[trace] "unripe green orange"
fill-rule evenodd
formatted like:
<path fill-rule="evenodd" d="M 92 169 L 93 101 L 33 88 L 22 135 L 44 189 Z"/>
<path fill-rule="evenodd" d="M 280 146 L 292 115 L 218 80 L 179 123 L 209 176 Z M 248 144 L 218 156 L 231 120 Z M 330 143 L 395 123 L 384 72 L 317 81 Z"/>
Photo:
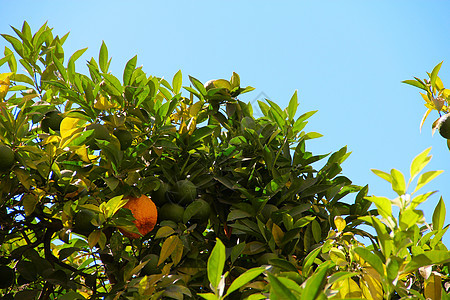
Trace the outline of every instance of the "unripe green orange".
<path fill-rule="evenodd" d="M 5 171 L 11 168 L 13 165 L 15 161 L 14 155 L 14 151 L 8 146 L 4 145 L 0 145 L 0 171 Z"/>
<path fill-rule="evenodd" d="M 186 204 L 190 203 L 197 198 L 197 189 L 195 185 L 191 181 L 187 180 L 181 180 L 177 182 L 176 183 L 173 188 L 173 193 L 175 197 L 175 202 L 182 204 Z"/>
<path fill-rule="evenodd" d="M 181 223 L 183 220 L 184 210 L 186 209 L 180 205 L 172 203 L 166 203 L 160 208 L 159 212 L 160 220 L 170 220 L 177 223 Z"/>
<path fill-rule="evenodd" d="M 127 149 L 131 146 L 133 140 L 133 136 L 132 135 L 129 131 L 122 129 L 117 129 L 113 132 L 114 136 L 116 136 L 120 143 L 120 149 L 123 151 Z"/>
<path fill-rule="evenodd" d="M 106 127 L 100 124 L 96 123 L 89 125 L 86 127 L 86 131 L 90 130 L 94 130 L 93 135 L 92 135 L 90 140 L 87 144 L 89 147 L 95 150 L 99 150 L 99 149 L 95 142 L 95 139 L 108 141 L 110 140 L 110 136 L 109 132 Z"/>
<path fill-rule="evenodd" d="M 450 139 L 450 113 L 449 113 L 439 118 L 438 125 L 437 125 L 439 132 L 441 136 L 447 139 Z"/>
<path fill-rule="evenodd" d="M 211 212 L 210 205 L 205 200 L 201 199 L 196 199 L 198 200 L 193 201 L 193 203 L 199 203 L 199 207 L 196 213 L 191 219 L 194 220 L 201 222 L 204 222 L 208 220 Z"/>
<path fill-rule="evenodd" d="M 60 125 L 63 119 L 62 114 L 58 111 L 51 111 L 46 113 L 41 123 L 41 128 L 44 132 L 48 133 L 50 128 L 54 131 L 59 131 L 60 129 Z"/>
<path fill-rule="evenodd" d="M 91 232 L 95 230 L 97 228 L 91 222 L 91 220 L 95 217 L 95 213 L 93 211 L 86 209 L 81 209 L 76 213 L 74 221 L 74 231 L 77 233 L 84 234 L 82 235 L 88 236 Z"/>

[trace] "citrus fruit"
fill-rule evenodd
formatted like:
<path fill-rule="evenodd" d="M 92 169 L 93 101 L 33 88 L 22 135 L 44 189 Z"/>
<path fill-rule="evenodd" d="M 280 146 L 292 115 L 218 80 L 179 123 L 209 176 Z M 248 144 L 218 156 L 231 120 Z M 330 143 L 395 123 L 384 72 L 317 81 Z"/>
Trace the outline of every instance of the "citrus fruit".
<path fill-rule="evenodd" d="M 116 136 L 120 143 L 120 149 L 123 151 L 127 149 L 131 146 L 133 140 L 133 136 L 132 135 L 129 131 L 121 129 L 117 129 L 113 132 L 114 136 Z"/>
<path fill-rule="evenodd" d="M 210 205 L 205 200 L 201 199 L 198 199 L 193 202 L 193 204 L 198 202 L 198 208 L 197 212 L 193 215 L 191 219 L 194 220 L 201 222 L 207 221 L 209 219 L 210 211 Z"/>
<path fill-rule="evenodd" d="M 447 139 L 450 139 L 450 113 L 449 113 L 439 118 L 437 127 L 441 136 Z"/>
<path fill-rule="evenodd" d="M 95 139 L 108 141 L 110 140 L 110 136 L 109 132 L 106 127 L 100 124 L 96 123 L 86 126 L 86 130 L 94 130 L 89 142 L 87 144 L 89 147 L 95 150 L 99 150 L 99 149 L 95 142 Z"/>
<path fill-rule="evenodd" d="M 93 211 L 86 209 L 80 209 L 76 214 L 75 216 L 74 225 L 75 232 L 78 233 L 88 236 L 91 232 L 95 230 L 97 228 L 91 222 L 91 220 L 95 217 L 95 213 Z"/>
<path fill-rule="evenodd" d="M 41 123 L 41 128 L 44 132 L 48 133 L 50 128 L 54 131 L 59 131 L 61 122 L 63 119 L 60 112 L 58 111 L 51 111 L 46 113 Z"/>
<path fill-rule="evenodd" d="M 157 190 L 152 192 L 152 199 L 153 201 L 158 207 L 161 206 L 167 202 L 167 193 L 169 190 L 169 185 L 166 183 L 161 181 L 160 184 L 159 188 Z"/>
<path fill-rule="evenodd" d="M 14 156 L 14 151 L 8 146 L 4 145 L 0 145 L 0 171 L 4 171 L 10 169 L 13 165 L 15 161 Z"/>
<path fill-rule="evenodd" d="M 197 189 L 195 185 L 191 181 L 187 180 L 179 180 L 181 181 L 177 181 L 173 188 L 174 195 L 177 202 L 181 204 L 186 204 L 192 202 L 197 196 Z"/>
<path fill-rule="evenodd" d="M 1 265 L 0 268 L 0 289 L 5 289 L 11 286 L 14 282 L 15 277 L 15 273 L 14 270 L 7 266 L 3 265 Z"/>
<path fill-rule="evenodd" d="M 184 209 L 183 207 L 177 204 L 171 203 L 165 203 L 160 209 L 160 219 L 163 220 L 170 220 L 174 222 L 178 223 L 182 222 L 183 219 Z"/>
<path fill-rule="evenodd" d="M 141 195 L 139 198 L 131 197 L 127 197 L 128 201 L 123 207 L 131 210 L 135 220 L 133 221 L 136 226 L 138 230 L 143 236 L 152 231 L 157 221 L 157 209 L 155 204 L 150 198 L 145 195 Z M 125 231 L 121 229 L 121 232 L 126 236 L 133 239 L 142 237 L 135 233 Z"/>
<path fill-rule="evenodd" d="M 155 254 L 150 254 L 145 257 L 144 256 L 144 261 L 147 260 L 149 260 L 147 264 L 143 267 L 142 271 L 143 275 L 150 275 L 154 274 L 159 273 L 160 269 L 159 270 L 157 263 L 158 265 L 159 256 Z"/>

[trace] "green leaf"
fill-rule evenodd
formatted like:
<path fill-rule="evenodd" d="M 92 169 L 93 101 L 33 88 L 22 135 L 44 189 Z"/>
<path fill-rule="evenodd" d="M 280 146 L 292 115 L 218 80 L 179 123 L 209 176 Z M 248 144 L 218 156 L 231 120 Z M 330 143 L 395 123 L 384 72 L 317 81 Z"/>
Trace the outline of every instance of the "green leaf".
<path fill-rule="evenodd" d="M 155 235 L 155 239 L 157 239 L 169 236 L 176 232 L 174 230 L 174 229 L 168 226 L 164 226 L 160 228 L 159 228 L 156 234 Z"/>
<path fill-rule="evenodd" d="M 438 171 L 431 171 L 421 174 L 418 179 L 417 185 L 413 193 L 414 193 L 424 186 L 425 185 L 443 172 L 444 171 L 440 170 Z"/>
<path fill-rule="evenodd" d="M 322 286 L 325 280 L 328 269 L 335 264 L 331 261 L 326 261 L 319 266 L 311 277 L 306 281 L 304 289 L 302 293 L 301 300 L 314 300 L 319 294 L 322 290 Z"/>
<path fill-rule="evenodd" d="M 419 220 L 423 218 L 423 212 L 419 210 L 407 209 L 403 211 L 402 211 L 399 216 L 399 225 L 402 230 L 406 230 L 413 226 L 417 224 Z"/>
<path fill-rule="evenodd" d="M 411 182 L 423 169 L 429 162 L 431 160 L 431 156 L 428 155 L 431 149 L 431 147 L 425 150 L 418 155 L 414 158 L 411 164 L 410 171 L 410 175 L 411 177 L 409 181 Z"/>
<path fill-rule="evenodd" d="M 177 235 L 172 235 L 165 240 L 161 248 L 159 259 L 157 265 L 159 265 L 167 259 L 176 249 L 181 241 Z"/>
<path fill-rule="evenodd" d="M 276 295 L 277 299 L 293 300 L 297 299 L 294 294 L 290 291 L 288 287 L 287 287 L 275 276 L 270 273 L 268 273 L 269 282 L 271 287 L 271 294 L 272 292 Z"/>
<path fill-rule="evenodd" d="M 402 173 L 399 171 L 395 169 L 392 169 L 391 171 L 392 185 L 392 189 L 400 196 L 405 194 L 406 192 L 406 186 L 405 179 Z"/>
<path fill-rule="evenodd" d="M 111 198 L 106 204 L 107 212 L 106 217 L 109 218 L 113 216 L 119 209 L 125 205 L 128 201 L 127 199 L 123 199 L 123 197 L 122 195 Z"/>
<path fill-rule="evenodd" d="M 419 81 L 417 80 L 405 80 L 401 82 L 403 83 L 408 84 L 419 88 L 423 90 L 427 91 L 427 89 L 426 85 L 425 85 Z"/>
<path fill-rule="evenodd" d="M 36 206 L 39 201 L 38 197 L 32 194 L 27 194 L 23 196 L 21 200 L 26 214 L 28 216 L 34 212 Z"/>
<path fill-rule="evenodd" d="M 303 262 L 302 270 L 303 276 L 308 277 L 313 263 L 318 255 L 321 251 L 321 247 L 318 247 L 309 253 L 306 257 Z"/>
<path fill-rule="evenodd" d="M 124 69 L 123 76 L 123 82 L 124 86 L 130 85 L 131 84 L 130 80 L 131 82 L 132 75 L 136 67 L 137 59 L 137 55 L 136 55 L 128 61 Z"/>
<path fill-rule="evenodd" d="M 446 212 L 445 204 L 443 200 L 442 195 L 433 213 L 432 219 L 433 223 L 433 229 L 436 230 L 440 230 L 443 228 L 445 220 Z"/>
<path fill-rule="evenodd" d="M 449 262 L 450 262 L 450 252 L 446 250 L 430 250 L 416 256 L 412 257 L 410 262 L 404 268 L 402 273 L 405 274 L 415 271 L 424 266 L 433 265 L 443 264 Z"/>
<path fill-rule="evenodd" d="M 240 242 L 239 244 L 235 245 L 232 249 L 230 259 L 231 257 L 231 261 L 233 264 L 236 260 L 242 253 L 246 245 L 246 243 L 244 242 Z"/>
<path fill-rule="evenodd" d="M 287 114 L 290 121 L 292 121 L 293 120 L 297 110 L 298 106 L 298 101 L 297 90 L 296 90 L 290 100 L 287 109 Z"/>
<path fill-rule="evenodd" d="M 444 61 L 442 61 L 434 67 L 430 76 L 430 83 L 432 87 L 436 88 L 436 80 L 438 76 L 437 76 L 443 62 Z"/>
<path fill-rule="evenodd" d="M 53 61 L 64 81 L 68 81 L 66 80 L 68 79 L 66 70 L 63 65 L 60 61 L 56 56 L 53 56 Z"/>
<path fill-rule="evenodd" d="M 182 84 L 182 73 L 180 69 L 174 76 L 172 82 L 172 86 L 173 92 L 174 94 L 178 94 L 180 91 Z"/>
<path fill-rule="evenodd" d="M 205 88 L 203 84 L 197 79 L 191 76 L 189 76 L 189 78 L 191 82 L 198 91 L 199 91 L 201 95 L 205 96 L 207 93 Z"/>
<path fill-rule="evenodd" d="M 234 280 L 228 289 L 226 294 L 225 297 L 233 292 L 246 284 L 258 276 L 263 272 L 264 272 L 265 268 L 259 267 L 257 268 L 249 269 Z"/>
<path fill-rule="evenodd" d="M 367 197 L 364 198 L 372 202 L 377 206 L 378 211 L 382 217 L 387 218 L 392 217 L 392 207 L 391 200 L 385 197 L 371 196 Z"/>
<path fill-rule="evenodd" d="M 233 73 L 231 79 L 230 78 L 231 89 L 234 89 L 240 87 L 240 78 L 238 74 L 234 72 Z"/>
<path fill-rule="evenodd" d="M 207 300 L 218 300 L 220 299 L 219 296 L 214 295 L 216 294 L 210 293 L 198 293 L 197 295 Z"/>
<path fill-rule="evenodd" d="M 207 270 L 208 278 L 214 290 L 217 289 L 221 280 L 222 274 L 224 268 L 226 256 L 224 244 L 217 237 L 215 247 L 214 247 L 208 260 L 207 266 Z"/>
<path fill-rule="evenodd" d="M 366 248 L 364 247 L 358 247 L 354 249 L 355 252 L 368 263 L 380 274 L 381 278 L 385 277 L 384 276 L 383 262 L 381 260 L 378 256 Z"/>
<path fill-rule="evenodd" d="M 390 174 L 380 170 L 375 169 L 371 169 L 372 172 L 379 177 L 389 182 L 390 183 L 392 183 L 393 180 L 391 175 Z"/>
<path fill-rule="evenodd" d="M 107 73 L 108 69 L 108 50 L 106 45 L 104 41 L 102 41 L 102 43 L 99 54 L 99 64 L 100 68 L 103 73 Z"/>

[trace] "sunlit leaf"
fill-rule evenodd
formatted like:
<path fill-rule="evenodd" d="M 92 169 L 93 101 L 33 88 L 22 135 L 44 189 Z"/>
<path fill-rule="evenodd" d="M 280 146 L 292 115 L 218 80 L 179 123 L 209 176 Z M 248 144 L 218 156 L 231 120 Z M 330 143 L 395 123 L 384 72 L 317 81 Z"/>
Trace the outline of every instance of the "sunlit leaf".
<path fill-rule="evenodd" d="M 435 178 L 443 172 L 442 170 L 437 170 L 439 171 L 431 171 L 424 173 L 419 176 L 417 184 L 415 189 L 413 193 L 417 192 L 417 191 L 429 182 Z"/>
<path fill-rule="evenodd" d="M 212 251 L 207 264 L 207 270 L 208 278 L 213 288 L 217 289 L 221 280 L 222 274 L 224 268 L 226 256 L 225 251 L 225 247 L 220 239 L 216 239 L 216 244 Z"/>
<path fill-rule="evenodd" d="M 443 228 L 445 220 L 446 212 L 445 204 L 443 200 L 442 195 L 433 213 L 432 219 L 433 223 L 433 229 L 436 230 L 440 230 Z"/>

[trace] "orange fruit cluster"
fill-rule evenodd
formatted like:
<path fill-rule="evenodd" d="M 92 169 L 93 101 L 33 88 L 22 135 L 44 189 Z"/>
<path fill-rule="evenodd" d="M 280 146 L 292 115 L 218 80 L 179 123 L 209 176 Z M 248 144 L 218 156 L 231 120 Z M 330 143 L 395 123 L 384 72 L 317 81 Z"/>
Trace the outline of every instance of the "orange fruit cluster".
<path fill-rule="evenodd" d="M 134 223 L 139 231 L 143 236 L 152 231 L 157 222 L 157 209 L 155 204 L 150 198 L 145 195 L 142 195 L 139 198 L 129 197 L 126 198 L 130 200 L 124 206 L 124 208 L 130 209 L 135 219 Z M 125 231 L 124 229 L 120 231 L 126 236 L 133 239 L 140 238 L 141 236 L 135 233 Z"/>

